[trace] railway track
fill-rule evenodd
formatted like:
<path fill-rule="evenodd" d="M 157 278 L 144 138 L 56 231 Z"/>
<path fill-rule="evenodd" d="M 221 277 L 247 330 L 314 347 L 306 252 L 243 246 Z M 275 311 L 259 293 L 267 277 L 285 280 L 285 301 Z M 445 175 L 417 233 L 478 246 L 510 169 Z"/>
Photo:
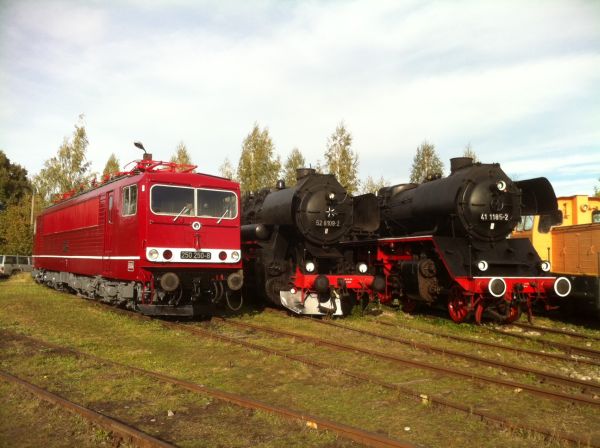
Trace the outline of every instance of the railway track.
<path fill-rule="evenodd" d="M 457 351 L 452 349 L 442 348 L 408 339 L 386 335 L 366 330 L 358 329 L 329 320 L 313 319 L 309 319 L 313 322 L 342 329 L 348 331 L 398 343 L 419 349 L 424 351 L 437 353 L 463 359 L 481 364 L 504 369 L 504 370 L 526 374 L 532 374 L 543 380 L 554 384 L 577 388 L 587 391 L 594 394 L 600 394 L 600 384 L 595 382 L 585 381 L 535 369 L 527 368 L 516 365 L 490 359 Z"/>
<path fill-rule="evenodd" d="M 556 400 L 561 400 L 578 404 L 585 404 L 593 406 L 600 406 L 600 400 L 580 394 L 574 394 L 546 389 L 524 383 L 509 380 L 505 380 L 489 376 L 419 361 L 408 358 L 376 351 L 342 343 L 331 341 L 316 337 L 260 325 L 219 318 L 223 323 L 241 328 L 256 330 L 275 335 L 289 337 L 318 345 L 345 351 L 364 354 L 372 357 L 394 362 L 411 367 L 430 371 L 448 376 L 471 379 L 481 382 L 509 388 L 513 390 L 518 389 L 540 396 Z"/>
<path fill-rule="evenodd" d="M 322 363 L 266 346 L 245 340 L 225 335 L 190 324 L 184 324 L 158 320 L 162 326 L 174 330 L 182 330 L 195 335 L 245 347 L 249 349 L 277 356 L 315 368 L 323 370 L 333 370 L 347 377 L 377 385 L 384 388 L 397 391 L 422 403 L 430 403 L 456 411 L 462 412 L 489 422 L 500 425 L 505 428 L 522 430 L 539 433 L 547 437 L 551 437 L 579 445 L 586 445 L 594 447 L 600 447 L 600 441 L 592 442 L 589 437 L 558 431 L 554 428 L 548 428 L 512 420 L 502 415 L 498 414 L 433 395 L 428 394 L 400 385 L 383 381 L 375 377 L 358 372 L 351 371 L 329 364 Z M 111 311 L 145 320 L 157 320 L 128 311 L 108 307 Z"/>
<path fill-rule="evenodd" d="M 186 325 L 167 323 L 169 327 L 179 330 L 184 330 L 193 334 L 243 346 L 253 350 L 261 351 L 271 355 L 274 355 L 318 369 L 333 370 L 345 376 L 377 385 L 384 388 L 397 391 L 422 403 L 430 403 L 453 410 L 462 412 L 489 422 L 500 425 L 505 428 L 535 432 L 543 435 L 579 445 L 585 445 L 593 447 L 600 447 L 600 441 L 592 441 L 589 437 L 558 431 L 554 428 L 550 428 L 534 425 L 512 420 L 502 415 L 498 414 L 433 395 L 423 393 L 407 387 L 383 381 L 371 376 L 301 357 L 287 352 L 244 340 L 202 329 L 192 325 Z"/>
<path fill-rule="evenodd" d="M 552 341 L 522 334 L 517 334 L 509 331 L 496 328 L 492 328 L 486 327 L 488 331 L 498 334 L 523 340 L 534 341 L 548 347 L 561 350 L 568 354 L 583 356 L 595 360 L 600 360 L 600 351 L 589 348 L 586 348 L 560 342 Z"/>
<path fill-rule="evenodd" d="M 552 341 L 522 334 L 515 333 L 507 330 L 508 327 L 495 328 L 487 326 L 480 326 L 490 332 L 506 336 L 509 336 L 523 340 L 534 341 L 547 347 L 562 350 L 565 354 L 581 356 L 588 358 L 593 362 L 586 363 L 600 365 L 600 351 L 565 343 Z M 562 330 L 552 329 L 526 324 L 518 324 L 512 323 L 511 325 L 532 331 L 549 332 L 559 334 L 564 334 L 582 339 L 585 338 L 594 340 L 597 338 L 583 335 Z M 433 323 L 435 319 L 425 316 L 421 316 L 426 320 Z M 581 360 L 583 363 L 587 360 Z"/>
<path fill-rule="evenodd" d="M 68 400 L 4 371 L 0 370 L 0 380 L 23 387 L 40 399 L 58 406 L 73 414 L 77 415 L 94 424 L 101 427 L 110 432 L 116 434 L 124 440 L 134 443 L 137 446 L 145 448 L 174 448 L 174 445 L 154 437 L 120 421 Z"/>
<path fill-rule="evenodd" d="M 414 448 L 413 444 L 381 435 L 358 428 L 299 411 L 273 405 L 240 395 L 183 380 L 164 374 L 121 363 L 66 347 L 33 338 L 29 336 L 20 335 L 3 330 L 0 332 L 15 338 L 29 341 L 40 346 L 44 346 L 63 353 L 67 353 L 78 357 L 90 359 L 100 363 L 126 369 L 134 373 L 139 373 L 163 382 L 179 386 L 189 391 L 201 394 L 245 408 L 263 411 L 290 420 L 299 421 L 314 429 L 329 430 L 344 438 L 360 443 L 366 446 L 377 448 Z M 173 445 L 154 445 L 171 447 Z M 179 325 L 180 329 L 186 325 Z M 36 386 L 31 385 L 36 388 L 42 390 Z"/>
<path fill-rule="evenodd" d="M 353 379 L 371 383 L 387 389 L 399 391 L 406 396 L 425 404 L 429 403 L 466 414 L 473 417 L 510 429 L 522 430 L 543 435 L 543 436 L 571 443 L 580 446 L 600 447 L 600 440 L 593 439 L 588 435 L 582 435 L 578 433 L 569 433 L 552 428 L 518 421 L 514 421 L 504 415 L 492 413 L 485 409 L 467 405 L 430 394 L 424 394 L 417 390 L 404 386 L 383 381 L 365 374 L 342 369 L 337 366 L 326 364 L 252 342 L 234 337 L 228 336 L 190 324 L 184 324 L 155 319 L 129 311 L 90 301 L 90 305 L 102 308 L 106 310 L 132 318 L 143 320 L 151 320 L 158 321 L 162 326 L 174 330 L 182 330 L 195 335 L 245 347 L 249 349 L 274 355 L 318 369 L 333 370 L 343 375 Z"/>
<path fill-rule="evenodd" d="M 600 337 L 591 335 L 586 335 L 584 334 L 561 329 L 557 329 L 544 326 L 538 326 L 530 324 L 520 323 L 512 323 L 511 325 L 530 331 L 537 331 L 546 333 L 550 333 L 564 335 L 579 339 L 583 339 L 596 341 L 600 341 Z"/>
<path fill-rule="evenodd" d="M 600 361 L 592 359 L 585 359 L 581 357 L 573 357 L 569 355 L 543 352 L 529 349 L 521 348 L 499 343 L 491 342 L 473 338 L 455 335 L 443 332 L 422 329 L 420 328 L 415 331 L 425 334 L 454 340 L 496 349 L 500 349 L 547 359 L 578 364 L 583 364 L 596 366 L 600 366 Z M 388 322 L 380 321 L 372 321 L 377 324 L 397 328 L 407 328 L 400 325 Z"/>

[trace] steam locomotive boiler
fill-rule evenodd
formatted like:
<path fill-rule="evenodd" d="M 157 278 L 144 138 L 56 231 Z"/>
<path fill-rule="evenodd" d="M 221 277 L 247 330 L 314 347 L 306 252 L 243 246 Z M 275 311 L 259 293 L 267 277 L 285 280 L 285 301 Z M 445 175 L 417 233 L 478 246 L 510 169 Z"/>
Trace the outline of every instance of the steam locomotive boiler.
<path fill-rule="evenodd" d="M 374 298 L 378 291 L 383 291 L 385 284 L 383 277 L 375 277 L 365 262 L 356 263 L 352 249 L 344 251 L 337 244 L 352 231 L 373 231 L 380 225 L 376 196 L 371 194 L 356 197 L 352 197 L 332 174 L 318 174 L 312 169 L 297 170 L 297 184 L 287 189 L 281 180 L 274 190 L 266 189 L 243 196 L 242 241 L 244 249 L 244 269 L 246 284 L 252 295 L 300 314 L 319 315 L 327 314 L 342 315 L 348 312 L 357 300 Z"/>
<path fill-rule="evenodd" d="M 539 214 L 545 231 L 563 219 L 557 207 L 554 191 L 546 177 L 513 182 L 497 164 L 473 163 L 470 158 L 453 158 L 451 162 L 451 173 L 448 177 L 436 179 L 419 184 L 403 184 L 382 188 L 378 194 L 381 217 L 380 238 L 363 249 L 360 258 L 367 259 L 375 254 L 376 264 L 386 279 L 385 301 L 401 305 L 410 310 L 416 303 L 446 304 L 451 318 L 458 323 L 473 315 L 479 324 L 484 314 L 497 320 L 511 322 L 519 317 L 522 309 L 526 309 L 530 318 L 533 303 L 541 301 L 549 307 L 549 296 L 566 297 L 572 288 L 567 278 L 549 276 L 550 263 L 540 258 L 529 241 L 507 238 L 522 216 Z"/>

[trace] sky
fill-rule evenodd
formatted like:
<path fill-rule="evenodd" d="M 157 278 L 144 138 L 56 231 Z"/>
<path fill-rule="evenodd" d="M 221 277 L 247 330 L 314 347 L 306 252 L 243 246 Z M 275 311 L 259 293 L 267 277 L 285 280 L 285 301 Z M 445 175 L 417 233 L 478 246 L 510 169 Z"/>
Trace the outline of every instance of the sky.
<path fill-rule="evenodd" d="M 255 124 L 268 129 L 282 162 L 296 146 L 311 164 L 323 160 L 328 138 L 342 121 L 353 137 L 353 150 L 358 154 L 360 178 L 383 176 L 388 184 L 408 182 L 415 150 L 424 140 L 433 143 L 448 172 L 450 157 L 461 156 L 468 143 L 483 162 L 498 162 L 509 175 L 519 179 L 548 176 L 558 195 L 591 194 L 600 177 L 600 1 L 556 0 L 448 1 L 375 0 L 315 1 L 265 0 L 227 1 L 143 0 L 64 1 L 0 0 L 0 149 L 34 176 L 72 133 L 81 113 L 89 138 L 88 156 L 94 171 L 101 171 L 113 151 L 123 165 L 141 157 L 132 141 L 141 141 L 157 160 L 168 160 L 183 140 L 200 171 L 215 174 L 227 157 L 236 166 L 243 140 Z"/>

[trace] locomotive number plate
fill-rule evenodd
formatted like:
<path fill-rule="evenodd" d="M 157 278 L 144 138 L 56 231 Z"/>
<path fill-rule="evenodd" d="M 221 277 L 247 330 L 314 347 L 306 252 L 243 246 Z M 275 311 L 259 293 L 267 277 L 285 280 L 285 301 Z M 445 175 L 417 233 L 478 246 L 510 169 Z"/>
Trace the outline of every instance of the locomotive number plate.
<path fill-rule="evenodd" d="M 480 219 L 482 221 L 509 221 L 509 214 L 507 213 L 482 213 Z"/>
<path fill-rule="evenodd" d="M 211 253 L 209 252 L 197 251 L 181 251 L 180 255 L 181 259 L 193 259 L 210 260 L 211 258 Z"/>
<path fill-rule="evenodd" d="M 318 227 L 341 227 L 341 223 L 340 220 L 326 220 L 316 219 L 315 222 L 315 226 Z"/>

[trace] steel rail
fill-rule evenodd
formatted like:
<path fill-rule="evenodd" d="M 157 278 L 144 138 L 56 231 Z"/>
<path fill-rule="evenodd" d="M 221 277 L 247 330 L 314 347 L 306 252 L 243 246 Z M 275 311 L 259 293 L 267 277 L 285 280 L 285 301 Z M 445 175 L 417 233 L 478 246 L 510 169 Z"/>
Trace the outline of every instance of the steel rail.
<path fill-rule="evenodd" d="M 422 329 L 420 328 L 408 327 L 388 322 L 380 321 L 375 320 L 374 322 L 380 325 L 388 326 L 396 328 L 414 330 L 421 333 L 450 339 L 494 348 L 526 354 L 559 361 L 570 362 L 578 364 L 583 364 L 596 366 L 600 366 L 600 362 L 592 359 L 574 358 L 568 355 L 562 354 L 542 352 L 534 350 L 516 347 L 509 345 L 480 340 L 463 336 L 453 335 L 448 333 Z"/>
<path fill-rule="evenodd" d="M 482 364 L 501 368 L 509 371 L 527 374 L 532 374 L 543 380 L 556 384 L 577 388 L 581 388 L 585 391 L 590 391 L 593 393 L 600 393 L 600 384 L 595 382 L 586 381 L 536 369 L 532 369 L 499 361 L 492 360 L 476 355 L 465 353 L 450 349 L 440 348 L 429 344 L 417 342 L 412 340 L 383 334 L 361 329 L 351 327 L 335 322 L 311 318 L 308 320 L 324 325 L 331 326 L 345 330 L 390 341 L 396 342 L 416 348 L 423 351 L 433 352 L 464 359 Z"/>
<path fill-rule="evenodd" d="M 191 325 L 185 325 L 159 320 L 130 311 L 117 308 L 97 302 L 89 302 L 93 306 L 97 306 L 112 312 L 143 320 L 153 320 L 158 322 L 166 328 L 177 330 L 184 330 L 191 333 L 260 351 L 317 368 L 333 370 L 351 378 L 369 382 L 391 390 L 397 390 L 423 403 L 431 403 L 468 414 L 479 418 L 483 421 L 501 425 L 509 429 L 515 429 L 536 432 L 547 437 L 563 440 L 579 446 L 583 445 L 600 448 L 600 440 L 593 439 L 589 436 L 582 436 L 532 424 L 526 424 L 519 421 L 513 421 L 503 416 L 457 402 L 453 402 L 440 397 L 422 393 L 397 384 L 385 382 L 371 376 L 342 369 L 337 366 L 328 365 L 272 348 L 207 330 Z M 34 339 L 28 336 L 18 335 L 27 339 Z"/>
<path fill-rule="evenodd" d="M 469 414 L 490 422 L 503 425 L 507 428 L 518 429 L 540 433 L 545 436 L 558 438 L 576 444 L 591 444 L 589 437 L 581 437 L 574 434 L 561 432 L 543 427 L 516 422 L 496 414 L 460 403 L 454 402 L 392 383 L 382 381 L 374 377 L 340 368 L 336 366 L 329 365 L 308 359 L 266 346 L 218 333 L 193 325 L 170 322 L 153 318 L 129 311 L 114 308 L 100 303 L 100 306 L 114 312 L 139 319 L 156 321 L 166 328 L 174 330 L 183 330 L 193 334 L 218 340 L 274 355 L 320 369 L 332 369 L 348 377 L 372 383 L 385 388 L 398 391 L 419 401 L 432 403 Z M 277 309 L 269 312 L 280 313 Z M 595 445 L 590 445 L 600 447 L 600 441 Z"/>
<path fill-rule="evenodd" d="M 164 382 L 174 384 L 193 392 L 204 394 L 223 401 L 245 408 L 264 411 L 294 421 L 300 421 L 314 429 L 325 429 L 334 432 L 347 439 L 375 448 L 415 448 L 413 444 L 396 439 L 392 439 L 385 436 L 303 412 L 269 404 L 265 402 L 191 382 L 157 372 L 147 370 L 76 350 L 22 335 L 17 335 L 17 337 L 30 340 L 54 349 L 82 357 L 92 359 L 100 363 L 109 364 L 138 373 L 149 376 Z M 14 333 L 1 330 L 5 333 Z"/>
<path fill-rule="evenodd" d="M 172 448 L 176 446 L 152 436 L 122 422 L 80 405 L 28 382 L 7 372 L 0 370 L 0 379 L 23 387 L 40 399 L 53 404 L 57 405 L 74 414 L 80 416 L 93 423 L 107 430 L 119 435 L 122 439 L 131 441 L 140 447 L 147 448 Z"/>
<path fill-rule="evenodd" d="M 539 343 L 548 347 L 557 348 L 567 353 L 583 356 L 595 359 L 600 359 L 600 351 L 576 346 L 569 344 L 554 341 L 550 341 L 546 339 L 541 339 L 521 334 L 511 333 L 513 332 L 492 328 L 485 327 L 487 330 L 494 333 L 529 341 L 534 341 Z"/>
<path fill-rule="evenodd" d="M 533 341 L 537 342 L 548 347 L 557 348 L 564 351 L 565 353 L 577 355 L 599 360 L 600 358 L 600 351 L 576 346 L 564 343 L 541 339 L 521 334 L 512 333 L 512 332 L 486 326 L 480 326 L 491 332 L 507 336 L 510 336 L 524 340 Z M 434 318 L 427 316 L 423 316 L 424 319 L 430 322 L 434 322 Z M 526 324 L 518 324 L 522 326 Z"/>
<path fill-rule="evenodd" d="M 557 329 L 554 328 L 523 323 L 514 323 L 514 322 L 509 325 L 520 327 L 524 329 L 543 332 L 565 335 L 580 339 L 587 339 L 596 341 L 600 341 L 600 337 L 591 335 L 587 335 L 580 333 L 575 332 L 571 332 L 567 330 Z"/>
<path fill-rule="evenodd" d="M 600 447 L 600 440 L 594 441 L 589 437 L 581 436 L 556 430 L 512 420 L 500 415 L 475 407 L 452 401 L 433 395 L 423 393 L 397 384 L 386 382 L 365 374 L 348 370 L 335 366 L 308 359 L 266 346 L 229 336 L 221 334 L 192 325 L 183 325 L 164 322 L 168 327 L 233 344 L 243 346 L 253 350 L 260 351 L 304 364 L 318 369 L 333 370 L 345 376 L 374 384 L 390 390 L 394 390 L 425 404 L 431 403 L 470 415 L 492 423 L 499 424 L 508 429 L 516 429 L 539 433 L 545 436 L 562 440 L 579 445 L 588 445 L 592 447 Z"/>
<path fill-rule="evenodd" d="M 448 367 L 444 367 L 432 364 L 414 360 L 396 355 L 389 354 L 332 341 L 288 331 L 275 329 L 271 327 L 241 322 L 229 319 L 224 319 L 220 318 L 223 323 L 242 328 L 248 328 L 276 335 L 294 338 L 315 344 L 315 345 L 328 346 L 337 349 L 364 354 L 389 361 L 395 362 L 415 368 L 428 370 L 452 376 L 471 379 L 502 386 L 513 389 L 518 389 L 551 399 L 567 401 L 573 403 L 586 404 L 594 406 L 600 406 L 600 400 L 596 400 L 580 394 L 575 395 L 562 392 L 545 389 L 523 383 L 501 379 Z"/>
<path fill-rule="evenodd" d="M 579 446 L 588 446 L 596 448 L 600 448 L 600 440 L 595 440 L 588 436 L 582 436 L 532 424 L 527 424 L 520 421 L 515 421 L 498 414 L 460 403 L 451 401 L 434 395 L 427 394 L 396 384 L 383 381 L 371 376 L 343 369 L 269 347 L 217 333 L 194 326 L 167 322 L 163 322 L 168 329 L 182 330 L 200 336 L 205 337 L 281 357 L 288 360 L 298 362 L 311 367 L 324 370 L 332 370 L 354 379 L 374 384 L 387 389 L 397 391 L 424 404 L 433 404 L 466 414 L 494 424 L 498 424 L 505 428 L 515 430 L 521 430 L 538 433 L 544 436 L 572 443 Z M 79 355 L 78 351 L 34 338 L 4 330 L 3 332 L 9 334 L 14 338 L 22 339 L 57 350 Z M 81 356 L 94 356 L 85 354 Z"/>

